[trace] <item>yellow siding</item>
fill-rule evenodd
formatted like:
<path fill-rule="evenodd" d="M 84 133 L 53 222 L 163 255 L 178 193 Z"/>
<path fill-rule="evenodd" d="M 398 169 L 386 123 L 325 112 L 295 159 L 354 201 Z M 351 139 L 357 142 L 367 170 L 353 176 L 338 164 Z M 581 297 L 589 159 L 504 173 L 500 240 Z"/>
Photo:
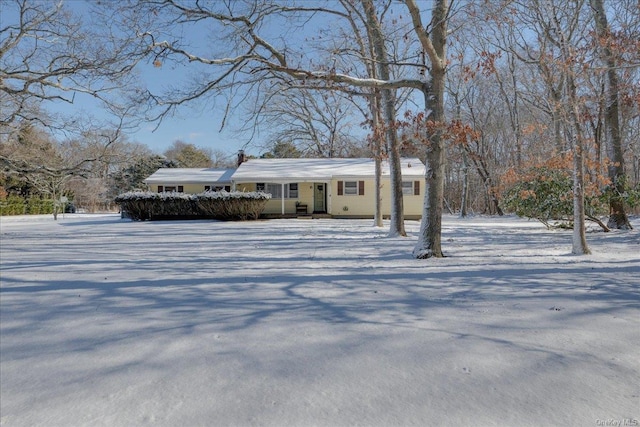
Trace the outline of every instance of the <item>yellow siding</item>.
<path fill-rule="evenodd" d="M 346 179 L 333 179 L 327 186 L 327 194 L 326 209 L 328 214 L 343 217 L 373 217 L 375 210 L 375 179 L 362 179 L 348 178 Z M 296 214 L 296 202 L 307 205 L 307 212 L 312 214 L 314 207 L 314 199 L 313 182 L 298 182 L 298 199 L 285 199 L 285 214 Z M 403 201 L 405 218 L 419 218 L 422 213 L 425 183 L 423 178 L 411 178 L 405 177 L 403 181 L 420 181 L 420 195 L 404 195 Z M 338 181 L 364 181 L 364 195 L 338 195 Z M 383 216 L 388 217 L 391 211 L 390 194 L 390 183 L 388 178 L 383 178 L 381 191 Z M 268 200 L 264 214 L 282 214 L 282 202 L 280 198 Z M 193 194 L 203 192 L 205 184 L 182 184 L 186 193 Z M 256 183 L 241 183 L 236 186 L 237 191 L 256 192 Z M 149 191 L 157 192 L 158 185 L 152 184 Z M 172 183 L 165 185 L 174 186 Z"/>
<path fill-rule="evenodd" d="M 366 217 L 373 216 L 375 212 L 375 179 L 348 179 L 334 179 L 331 183 L 331 200 L 330 204 L 331 208 L 331 214 L 335 216 L 347 216 Z M 419 217 L 422 213 L 423 200 L 424 194 L 424 179 L 411 179 L 407 178 L 403 181 L 420 181 L 420 195 L 404 195 L 403 199 L 404 211 L 405 216 L 409 218 Z M 364 181 L 364 195 L 338 195 L 338 181 Z M 390 181 L 387 177 L 381 180 L 381 186 L 382 212 L 383 216 L 389 216 L 391 212 Z"/>
<path fill-rule="evenodd" d="M 237 191 L 250 192 L 256 191 L 256 184 L 254 183 L 241 183 L 236 185 L 236 189 Z"/>
<path fill-rule="evenodd" d="M 308 211 L 310 214 L 313 210 L 314 202 L 314 198 L 313 187 L 314 183 L 310 182 L 302 182 L 298 184 L 299 190 L 299 199 L 300 203 L 308 205 Z"/>
<path fill-rule="evenodd" d="M 184 193 L 193 194 L 201 193 L 205 191 L 205 184 L 184 184 Z"/>
<path fill-rule="evenodd" d="M 310 213 L 313 211 L 313 183 L 301 182 L 298 185 L 298 198 L 294 199 L 285 199 L 285 214 L 296 214 L 297 212 L 296 203 L 307 204 L 307 212 Z M 282 214 L 282 200 L 279 198 L 273 198 L 267 202 L 264 212 L 266 214 Z M 241 183 L 236 186 L 237 191 L 256 191 L 256 183 Z"/>

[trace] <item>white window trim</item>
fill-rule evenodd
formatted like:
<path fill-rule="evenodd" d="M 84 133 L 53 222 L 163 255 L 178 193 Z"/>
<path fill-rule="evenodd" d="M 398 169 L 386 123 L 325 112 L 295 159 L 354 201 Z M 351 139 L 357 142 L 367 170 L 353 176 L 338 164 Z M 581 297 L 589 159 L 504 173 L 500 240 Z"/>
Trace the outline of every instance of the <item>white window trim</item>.
<path fill-rule="evenodd" d="M 402 181 L 402 194 L 405 195 L 414 195 L 414 181 Z"/>
<path fill-rule="evenodd" d="M 289 183 L 285 184 L 277 183 L 261 182 L 256 184 L 257 191 L 261 191 L 272 194 L 272 199 L 278 199 L 282 198 L 287 199 L 298 199 L 299 195 L 299 183 Z M 275 195 L 274 191 L 277 193 L 281 193 L 284 188 L 284 197 L 282 197 L 282 194 Z M 291 190 L 291 185 L 297 186 L 295 190 Z M 257 189 L 263 186 L 262 190 Z"/>
<path fill-rule="evenodd" d="M 359 194 L 358 188 L 359 184 L 358 181 L 346 181 L 346 179 L 343 183 L 343 195 L 348 196 L 358 196 Z M 346 184 L 353 184 L 352 188 Z"/>

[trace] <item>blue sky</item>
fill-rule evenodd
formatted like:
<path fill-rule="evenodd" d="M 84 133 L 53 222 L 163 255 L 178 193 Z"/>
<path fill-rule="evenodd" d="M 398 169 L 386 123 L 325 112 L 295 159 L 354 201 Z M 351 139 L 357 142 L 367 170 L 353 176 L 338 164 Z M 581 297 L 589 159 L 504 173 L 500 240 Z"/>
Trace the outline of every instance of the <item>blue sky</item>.
<path fill-rule="evenodd" d="M 176 113 L 163 119 L 160 123 L 156 122 L 144 122 L 134 131 L 126 131 L 129 140 L 144 144 L 157 153 L 162 153 L 177 140 L 193 144 L 199 147 L 209 148 L 227 153 L 231 157 L 235 156 L 239 149 L 245 149 L 247 153 L 257 155 L 263 153 L 264 149 L 247 146 L 247 138 L 233 132 L 238 126 L 233 114 L 227 121 L 225 128 L 221 132 L 222 115 L 218 112 L 223 109 L 224 104 L 220 103 L 216 105 L 193 103 L 179 108 Z M 99 104 L 93 98 L 80 94 L 76 94 L 74 104 L 48 104 L 49 110 L 72 115 L 84 114 L 91 116 L 100 121 L 108 120 L 108 116 Z M 145 85 L 158 89 L 169 82 L 178 82 L 187 78 L 190 70 L 169 67 L 156 69 L 149 65 L 142 65 L 139 70 L 142 76 Z"/>
<path fill-rule="evenodd" d="M 179 140 L 199 146 L 219 150 L 233 155 L 246 144 L 246 139 L 242 139 L 231 131 L 225 129 L 220 133 L 221 118 L 214 111 L 200 110 L 196 107 L 182 107 L 175 116 L 164 119 L 160 124 L 154 123 L 144 123 L 137 132 L 129 134 L 130 139 L 144 144 L 157 152 L 164 152 L 174 141 Z M 258 155 L 249 148 L 248 152 Z"/>
<path fill-rule="evenodd" d="M 212 102 L 202 102 L 197 100 L 179 107 L 174 114 L 166 117 L 160 122 L 143 123 L 138 131 L 129 135 L 130 139 L 147 145 L 154 151 L 163 152 L 174 142 L 178 140 L 198 146 L 222 151 L 234 157 L 239 149 L 245 149 L 250 154 L 261 154 L 247 146 L 247 137 L 243 137 L 234 131 L 239 127 L 236 113 L 228 116 L 224 130 L 220 129 L 223 121 L 224 101 Z M 156 93 L 160 93 L 168 86 L 179 86 L 191 78 L 194 71 L 191 66 L 177 65 L 164 65 L 160 67 L 155 67 L 150 64 L 143 64 L 138 67 L 143 82 L 151 90 Z"/>
<path fill-rule="evenodd" d="M 233 131 L 239 127 L 234 116 L 227 117 L 225 128 L 221 133 L 220 129 L 223 117 L 219 112 L 224 110 L 225 102 L 218 102 L 214 104 L 193 102 L 179 108 L 173 116 L 168 116 L 159 123 L 143 123 L 135 130 L 129 130 L 125 132 L 129 140 L 144 144 L 157 153 L 162 153 L 177 140 L 226 153 L 231 157 L 235 157 L 239 149 L 245 149 L 247 153 L 257 155 L 263 153 L 264 149 L 247 146 L 247 137 L 243 137 Z M 150 63 L 139 64 L 137 71 L 143 84 L 157 94 L 168 86 L 179 86 L 192 76 L 193 67 L 181 65 L 165 65 L 156 68 Z M 94 124 L 109 121 L 109 116 L 93 97 L 75 92 L 73 105 L 63 102 L 53 102 L 46 104 L 45 108 L 54 114 L 58 113 L 73 116 L 83 116 Z M 69 0 L 65 4 L 75 13 L 82 14 L 88 11 L 87 1 Z M 2 22 L 17 21 L 17 11 L 13 8 L 3 8 Z M 188 34 L 189 44 L 198 44 L 198 38 Z"/>
<path fill-rule="evenodd" d="M 194 105 L 181 107 L 175 115 L 167 117 L 160 122 L 144 122 L 135 130 L 129 130 L 125 132 L 129 141 L 142 143 L 158 154 L 162 153 L 177 140 L 193 144 L 199 147 L 222 151 L 234 158 L 239 149 L 244 149 L 249 154 L 257 155 L 262 154 L 265 150 L 258 148 L 245 146 L 248 140 L 233 132 L 232 128 L 236 125 L 232 117 L 228 128 L 220 132 L 221 118 L 214 108 L 198 106 Z M 48 109 L 53 112 L 74 115 L 83 115 L 93 117 L 97 121 L 108 120 L 108 116 L 97 102 L 82 95 L 76 94 L 74 104 L 49 104 Z M 173 79 L 180 79 L 184 77 L 183 73 L 171 72 Z"/>

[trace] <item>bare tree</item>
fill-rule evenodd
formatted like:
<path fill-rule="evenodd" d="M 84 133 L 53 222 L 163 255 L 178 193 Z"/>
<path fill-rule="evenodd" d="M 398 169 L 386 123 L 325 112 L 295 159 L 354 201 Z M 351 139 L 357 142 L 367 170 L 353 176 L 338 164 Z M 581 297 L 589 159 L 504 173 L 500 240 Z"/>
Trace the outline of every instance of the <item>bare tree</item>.
<path fill-rule="evenodd" d="M 356 129 L 352 103 L 344 98 L 343 94 L 339 92 L 325 91 L 320 92 L 297 88 L 285 88 L 270 98 L 268 103 L 262 110 L 263 124 L 270 129 L 270 144 L 283 141 L 291 141 L 303 155 L 310 157 L 348 157 L 353 148 L 357 145 L 354 134 Z"/>
<path fill-rule="evenodd" d="M 4 134 L 16 129 L 21 122 L 38 123 L 43 126 L 61 129 L 65 129 L 74 118 L 47 113 L 47 105 L 54 103 L 73 104 L 77 98 L 84 96 L 102 101 L 105 108 L 122 115 L 122 105 L 116 103 L 112 96 L 119 90 L 130 85 L 133 77 L 132 71 L 144 49 L 135 38 L 119 39 L 102 26 L 88 20 L 91 14 L 84 16 L 73 13 L 64 1 L 48 2 L 29 0 L 7 0 L 2 3 L 2 25 L 0 29 L 0 100 L 3 106 L 0 118 L 0 131 Z"/>
<path fill-rule="evenodd" d="M 390 234 L 406 236 L 402 214 L 403 209 L 401 166 L 398 135 L 396 125 L 396 98 L 395 90 L 391 88 L 381 88 L 381 107 L 388 153 L 392 188 L 391 197 L 392 212 L 397 213 L 392 218 Z M 367 27 L 370 31 L 378 77 L 386 81 L 390 80 L 390 73 L 389 58 L 381 28 L 372 0 L 362 0 L 367 22 Z"/>
<path fill-rule="evenodd" d="M 72 175 L 65 188 L 77 208 L 81 208 L 89 212 L 95 212 L 99 210 L 110 210 L 112 205 L 112 198 L 109 190 L 111 175 L 131 163 L 135 159 L 143 155 L 147 155 L 151 152 L 147 146 L 137 143 L 127 141 L 126 137 L 122 136 L 113 141 L 106 140 L 104 136 L 107 132 L 103 130 L 99 132 L 89 131 L 84 133 L 77 137 L 61 141 L 57 145 L 60 154 L 68 164 L 81 165 L 84 172 Z"/>
<path fill-rule="evenodd" d="M 447 59 L 446 51 L 447 26 L 449 11 L 449 5 L 448 0 L 436 0 L 430 24 L 427 28 L 422 21 L 420 10 L 414 0 L 404 0 L 412 18 L 414 31 L 419 40 L 423 50 L 430 60 L 426 81 L 421 82 L 420 88 L 424 96 L 426 120 L 432 123 L 427 135 L 426 176 L 426 192 L 419 239 L 413 251 L 414 256 L 418 258 L 443 257 L 441 245 L 442 213 L 444 198 L 444 163 L 445 149 L 443 133 L 443 125 L 445 121 L 444 96 Z"/>
<path fill-rule="evenodd" d="M 552 66 L 561 72 L 565 82 L 563 100 L 566 124 L 565 131 L 571 142 L 573 161 L 573 229 L 572 252 L 576 254 L 589 254 L 590 250 L 587 245 L 585 227 L 585 176 L 584 165 L 587 147 L 583 126 L 582 115 L 583 103 L 578 91 L 577 79 L 579 67 L 583 64 L 581 55 L 578 48 L 582 39 L 580 30 L 583 25 L 581 12 L 583 1 L 569 2 L 562 4 L 555 3 L 544 0 L 536 0 L 533 4 L 533 10 L 536 15 L 536 22 L 544 39 L 557 50 L 557 58 L 550 52 L 541 52 L 541 61 Z"/>
<path fill-rule="evenodd" d="M 6 175 L 17 177 L 27 182 L 41 195 L 45 195 L 54 201 L 54 219 L 56 219 L 61 205 L 61 199 L 67 189 L 67 184 L 74 178 L 89 178 L 92 174 L 92 170 L 97 162 L 104 156 L 104 149 L 84 157 L 69 154 L 64 148 L 68 148 L 54 140 L 47 132 L 32 125 L 26 125 L 0 145 L 0 165 Z M 109 135 L 105 132 L 101 137 L 107 140 L 103 143 L 103 147 L 109 147 L 113 141 L 109 139 L 118 137 L 114 135 Z"/>
<path fill-rule="evenodd" d="M 92 165 L 109 163 L 109 159 L 98 156 L 109 156 L 109 146 L 122 138 L 122 130 L 136 123 L 136 103 L 129 103 L 129 98 L 135 98 L 135 75 L 133 71 L 139 59 L 145 56 L 146 47 L 136 37 L 122 38 L 122 33 L 115 28 L 123 20 L 116 19 L 104 10 L 108 6 L 97 3 L 85 3 L 77 11 L 65 1 L 7 0 L 2 2 L 0 33 L 0 164 L 5 173 L 30 180 L 45 193 L 57 200 L 68 181 L 90 176 Z M 50 140 L 52 151 L 49 156 L 39 156 L 25 145 L 27 136 L 33 136 L 36 132 Z M 99 145 L 95 150 L 64 152 L 63 138 Z M 98 120 L 79 108 L 72 108 L 81 101 L 95 103 L 103 109 L 105 119 Z M 60 105 L 68 106 L 69 113 L 61 113 Z M 92 134 L 100 141 L 91 141 Z M 80 159 L 80 153 L 87 156 Z"/>

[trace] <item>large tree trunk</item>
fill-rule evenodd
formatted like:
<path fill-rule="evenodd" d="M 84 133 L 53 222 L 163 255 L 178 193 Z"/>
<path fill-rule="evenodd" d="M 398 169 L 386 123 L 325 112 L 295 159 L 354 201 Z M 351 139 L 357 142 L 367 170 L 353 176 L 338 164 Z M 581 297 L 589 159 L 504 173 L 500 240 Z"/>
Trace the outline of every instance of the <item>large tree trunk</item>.
<path fill-rule="evenodd" d="M 404 0 L 411 15 L 414 29 L 420 40 L 422 47 L 432 63 L 428 73 L 430 79 L 422 85 L 422 89 L 425 101 L 426 120 L 434 124 L 428 131 L 428 140 L 427 144 L 425 186 L 426 191 L 419 239 L 413 251 L 413 256 L 420 259 L 432 257 L 443 257 L 441 246 L 442 215 L 444 199 L 444 164 L 445 148 L 443 135 L 444 113 L 444 101 L 446 62 L 446 41 L 448 9 L 448 0 L 435 0 L 429 32 L 423 25 L 420 16 L 420 11 L 414 0 Z"/>
<path fill-rule="evenodd" d="M 414 249 L 413 254 L 416 258 L 443 257 L 441 246 L 441 239 L 442 217 L 444 198 L 444 159 L 445 149 L 442 129 L 437 126 L 429 136 L 426 158 L 425 186 L 426 190 L 421 227 L 421 235 L 417 244 Z M 432 112 L 429 119 L 437 123 L 442 123 L 444 119 L 444 69 L 439 72 L 432 71 L 432 85 L 425 85 L 425 102 L 427 106 L 427 110 Z"/>
<path fill-rule="evenodd" d="M 610 214 L 608 224 L 608 228 L 625 229 L 632 229 L 631 225 L 625 211 L 623 199 L 620 195 L 624 193 L 625 182 L 624 159 L 622 145 L 622 137 L 620 129 L 619 110 L 619 83 L 616 68 L 616 57 L 609 46 L 611 35 L 604 7 L 603 0 L 590 0 L 593 12 L 598 37 L 604 45 L 599 51 L 601 57 L 607 68 L 607 77 L 608 85 L 606 92 L 605 124 L 608 137 L 608 154 L 611 162 L 608 168 L 608 174 L 613 190 L 610 200 Z"/>

